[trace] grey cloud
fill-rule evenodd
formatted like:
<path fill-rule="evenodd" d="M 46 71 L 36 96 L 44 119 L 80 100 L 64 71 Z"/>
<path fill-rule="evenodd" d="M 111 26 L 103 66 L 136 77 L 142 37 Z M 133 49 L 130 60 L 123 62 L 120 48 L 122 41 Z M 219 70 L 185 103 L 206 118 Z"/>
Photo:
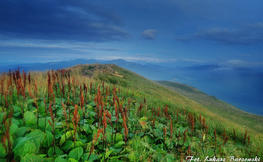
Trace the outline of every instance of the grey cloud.
<path fill-rule="evenodd" d="M 155 39 L 155 35 L 157 31 L 158 30 L 153 29 L 149 29 L 142 32 L 142 34 L 143 38 L 151 40 L 154 40 Z"/>
<path fill-rule="evenodd" d="M 177 38 L 176 39 L 180 41 L 187 42 L 191 41 L 192 40 L 197 40 L 199 39 L 216 41 L 214 42 L 224 44 L 247 45 L 254 44 L 263 43 L 263 23 L 258 23 L 256 24 L 250 24 L 241 26 L 239 29 L 227 29 L 217 28 L 201 29 L 198 31 L 194 33 L 187 36 L 181 36 Z"/>
<path fill-rule="evenodd" d="M 263 67 L 263 62 L 249 62 L 241 60 L 227 60 L 229 61 L 221 62 L 219 65 L 221 66 L 220 70 L 221 68 L 226 69 L 238 68 L 242 67 L 244 68 L 245 67 Z"/>
<path fill-rule="evenodd" d="M 197 39 L 204 39 L 216 41 L 217 43 L 230 44 L 241 44 L 248 45 L 252 44 L 261 43 L 263 42 L 263 25 L 262 23 L 258 23 L 258 24 L 244 26 L 243 29 L 237 29 L 233 30 L 225 29 L 214 28 L 203 30 L 201 30 L 191 35 L 193 37 Z"/>

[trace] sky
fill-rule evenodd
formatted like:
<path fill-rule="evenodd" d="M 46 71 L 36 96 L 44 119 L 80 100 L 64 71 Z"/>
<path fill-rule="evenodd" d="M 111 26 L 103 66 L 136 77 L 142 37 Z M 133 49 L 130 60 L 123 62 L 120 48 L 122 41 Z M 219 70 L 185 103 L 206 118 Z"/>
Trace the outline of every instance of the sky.
<path fill-rule="evenodd" d="M 68 0 L 0 0 L 0 62 L 27 62 L 48 62 L 78 59 L 91 59 L 104 60 L 123 59 L 127 61 L 171 66 L 189 66 L 199 64 L 216 64 L 226 67 L 238 67 L 263 68 L 263 0 L 231 0 L 227 1 L 217 0 L 123 0 L 80 0 L 76 1 Z"/>

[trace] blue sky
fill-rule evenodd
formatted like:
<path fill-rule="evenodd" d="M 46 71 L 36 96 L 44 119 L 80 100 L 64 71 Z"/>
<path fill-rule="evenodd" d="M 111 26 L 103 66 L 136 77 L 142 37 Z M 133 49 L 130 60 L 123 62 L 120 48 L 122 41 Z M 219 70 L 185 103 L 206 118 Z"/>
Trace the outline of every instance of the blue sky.
<path fill-rule="evenodd" d="M 228 1 L 216 0 L 164 0 L 160 1 L 154 0 L 134 0 L 130 1 L 126 0 L 80 0 L 76 1 L 68 0 L 0 0 L 0 48 L 1 62 L 46 62 L 77 59 L 79 58 L 104 60 L 121 59 L 134 62 L 147 63 L 171 66 L 184 66 L 200 64 L 216 64 L 228 67 L 248 67 L 263 68 L 263 0 L 232 0 Z"/>

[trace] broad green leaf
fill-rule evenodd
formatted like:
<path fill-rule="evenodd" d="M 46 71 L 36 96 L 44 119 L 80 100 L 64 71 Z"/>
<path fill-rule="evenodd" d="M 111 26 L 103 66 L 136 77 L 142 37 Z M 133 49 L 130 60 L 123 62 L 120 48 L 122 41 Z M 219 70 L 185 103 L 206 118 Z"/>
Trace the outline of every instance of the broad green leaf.
<path fill-rule="evenodd" d="M 43 157 L 29 153 L 27 154 L 23 157 L 21 158 L 21 162 L 42 162 L 46 161 Z"/>
<path fill-rule="evenodd" d="M 60 145 L 62 145 L 66 140 L 67 139 L 72 136 L 74 135 L 74 130 L 70 131 L 67 131 L 66 134 L 66 138 L 64 133 L 63 136 L 62 134 L 60 141 Z"/>
<path fill-rule="evenodd" d="M 4 158 L 7 153 L 6 152 L 1 142 L 0 145 L 0 158 Z"/>
<path fill-rule="evenodd" d="M 97 106 L 96 105 L 94 101 L 91 102 L 87 104 L 90 105 L 93 107 Z"/>
<path fill-rule="evenodd" d="M 63 155 L 64 154 L 62 150 L 60 148 L 56 147 L 55 148 L 55 154 L 58 155 Z M 54 148 L 52 147 L 50 147 L 48 151 L 48 155 L 49 157 L 53 157 L 54 155 Z"/>
<path fill-rule="evenodd" d="M 109 156 L 113 151 L 114 150 L 112 150 L 108 150 L 107 152 L 106 150 L 105 158 L 106 160 Z"/>
<path fill-rule="evenodd" d="M 116 136 L 115 142 L 117 143 L 121 141 L 123 141 L 123 135 L 119 133 L 117 133 Z"/>
<path fill-rule="evenodd" d="M 122 151 L 124 150 L 121 148 L 110 147 L 110 150 L 112 150 L 114 154 L 118 154 Z"/>
<path fill-rule="evenodd" d="M 132 161 L 136 161 L 137 157 L 134 151 L 132 152 L 128 155 L 129 160 Z"/>
<path fill-rule="evenodd" d="M 14 118 L 12 118 L 12 123 L 13 123 L 19 126 L 19 124 L 20 124 L 18 120 Z"/>
<path fill-rule="evenodd" d="M 126 143 L 124 141 L 120 141 L 113 146 L 116 148 L 120 148 Z"/>
<path fill-rule="evenodd" d="M 46 130 L 45 138 L 43 144 L 44 147 L 50 147 L 53 142 L 53 136 L 51 132 L 47 131 Z"/>
<path fill-rule="evenodd" d="M 40 118 L 39 121 L 39 127 L 42 131 L 46 132 L 44 131 L 47 130 L 51 132 L 52 132 L 52 127 L 49 125 L 48 120 L 51 120 L 51 117 L 47 117 L 47 119 L 45 120 L 46 119 L 44 118 Z M 46 121 L 46 125 L 45 122 L 45 121 Z"/>
<path fill-rule="evenodd" d="M 74 147 L 82 147 L 84 144 L 80 141 L 76 141 L 74 145 L 74 141 L 70 147 L 70 149 L 73 149 Z M 75 145 L 75 146 L 74 146 Z"/>
<path fill-rule="evenodd" d="M 37 120 L 36 116 L 34 115 L 36 114 L 31 113 L 33 112 L 28 111 L 24 114 L 25 122 L 26 126 L 33 127 L 31 128 L 35 127 Z"/>
<path fill-rule="evenodd" d="M 59 116 L 62 116 L 63 114 L 62 108 L 58 108 L 60 109 L 57 109 L 57 114 L 55 115 Z"/>
<path fill-rule="evenodd" d="M 92 133 L 91 129 L 89 124 L 84 124 L 84 130 L 88 133 Z"/>
<path fill-rule="evenodd" d="M 170 154 L 166 155 L 165 157 L 167 161 L 168 162 L 174 162 L 175 160 L 174 155 Z"/>
<path fill-rule="evenodd" d="M 181 133 L 179 134 L 182 135 L 185 131 L 187 128 L 188 127 L 178 127 L 180 128 L 176 129 L 177 134 Z"/>
<path fill-rule="evenodd" d="M 57 157 L 55 160 L 55 162 L 67 162 L 69 161 L 61 157 Z"/>
<path fill-rule="evenodd" d="M 167 153 L 167 152 L 163 150 L 158 148 L 156 151 L 162 154 L 166 155 Z"/>
<path fill-rule="evenodd" d="M 154 151 L 150 145 L 149 144 L 142 141 L 139 142 L 143 145 L 141 146 L 143 146 L 149 149 L 151 150 L 149 151 Z"/>
<path fill-rule="evenodd" d="M 45 104 L 42 100 L 42 102 L 40 102 L 38 106 L 39 108 L 39 112 L 42 116 L 46 116 L 45 111 Z"/>
<path fill-rule="evenodd" d="M 61 131 L 59 129 L 55 129 L 55 139 L 59 139 L 62 135 Z"/>
<path fill-rule="evenodd" d="M 148 118 L 147 117 L 143 117 L 138 120 L 140 120 L 146 122 Z"/>
<path fill-rule="evenodd" d="M 154 140 L 148 135 L 146 136 L 144 136 L 145 143 L 146 142 L 150 144 L 153 144 L 154 142 Z"/>
<path fill-rule="evenodd" d="M 44 141 L 45 135 L 41 130 L 36 130 L 26 135 L 26 137 L 30 137 L 33 141 L 34 139 L 35 146 L 36 144 L 37 152 L 39 150 L 40 146 L 40 144 Z"/>
<path fill-rule="evenodd" d="M 17 129 L 14 135 L 17 137 L 23 137 L 26 132 L 31 128 L 29 127 L 21 127 Z"/>
<path fill-rule="evenodd" d="M 68 156 L 69 158 L 73 158 L 77 160 L 81 159 L 80 158 L 83 154 L 83 148 L 82 147 L 78 147 L 70 151 L 69 155 Z"/>
<path fill-rule="evenodd" d="M 40 141 L 41 142 L 44 140 L 45 136 L 45 135 L 41 130 L 35 129 L 37 130 L 30 132 L 32 133 L 27 134 L 26 137 L 31 137 L 32 139 L 36 139 Z"/>
<path fill-rule="evenodd" d="M 157 121 L 155 122 L 155 126 L 157 129 L 161 129 L 162 130 L 164 126 L 164 125 L 160 123 Z"/>
<path fill-rule="evenodd" d="M 13 123 L 12 122 L 10 129 L 10 135 L 13 135 L 16 131 L 18 129 L 18 125 Z"/>
<path fill-rule="evenodd" d="M 68 151 L 69 150 L 71 145 L 72 145 L 73 141 L 66 140 L 68 141 L 64 142 L 64 143 L 61 148 L 64 150 Z"/>
<path fill-rule="evenodd" d="M 96 112 L 95 112 L 91 110 L 87 110 L 88 114 L 89 117 L 94 118 L 96 116 Z"/>
<path fill-rule="evenodd" d="M 31 139 L 30 137 L 21 137 L 16 139 L 16 143 L 17 143 L 13 150 L 14 151 L 15 151 L 21 147 L 23 147 L 23 146 L 27 141 Z"/>
<path fill-rule="evenodd" d="M 92 119 L 85 119 L 85 123 L 88 124 L 92 124 L 94 122 L 94 118 L 90 118 Z"/>
<path fill-rule="evenodd" d="M 113 136 L 114 137 L 114 133 L 113 135 L 112 133 L 112 130 L 107 128 L 106 131 L 106 137 L 107 143 L 112 143 L 112 134 Z M 113 138 L 113 139 L 114 139 L 114 138 Z"/>
<path fill-rule="evenodd" d="M 86 143 L 87 141 L 87 137 L 85 135 L 79 134 L 79 139 L 77 139 L 83 143 Z"/>
<path fill-rule="evenodd" d="M 99 159 L 99 156 L 93 153 L 91 153 L 90 158 L 89 155 L 89 153 L 85 153 L 83 156 L 83 161 L 87 161 L 91 162 L 96 160 Z M 88 156 L 89 158 L 88 160 Z"/>
<path fill-rule="evenodd" d="M 22 157 L 29 153 L 36 154 L 38 153 L 37 148 L 34 142 L 29 140 L 27 140 L 24 145 L 16 149 L 16 151 L 14 151 L 15 159 L 19 161 L 20 157 Z"/>
<path fill-rule="evenodd" d="M 6 112 L 1 112 L 0 115 L 0 123 L 3 123 L 4 116 L 6 115 Z"/>
<path fill-rule="evenodd" d="M 164 136 L 163 131 L 163 129 L 154 129 L 153 132 L 154 130 L 154 135 L 158 137 L 163 137 Z M 156 140 L 156 139 L 155 138 L 155 140 Z"/>
<path fill-rule="evenodd" d="M 156 158 L 157 161 L 161 161 L 161 160 L 163 157 L 162 153 L 158 152 L 156 153 L 155 153 L 153 157 Z"/>
<path fill-rule="evenodd" d="M 67 159 L 71 162 L 79 162 L 73 158 L 72 158 Z"/>
<path fill-rule="evenodd" d="M 34 99 L 28 99 L 26 102 L 28 105 L 32 103 L 34 103 Z"/>
<path fill-rule="evenodd" d="M 22 112 L 22 110 L 20 106 L 16 105 L 14 105 L 13 107 L 14 113 L 15 118 L 16 117 L 20 115 Z"/>

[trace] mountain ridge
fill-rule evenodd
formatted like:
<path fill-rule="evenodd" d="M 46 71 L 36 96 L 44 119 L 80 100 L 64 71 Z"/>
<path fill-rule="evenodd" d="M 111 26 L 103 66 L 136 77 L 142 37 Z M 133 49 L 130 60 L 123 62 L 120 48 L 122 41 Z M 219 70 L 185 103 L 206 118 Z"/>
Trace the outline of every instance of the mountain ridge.
<path fill-rule="evenodd" d="M 111 60 L 105 61 L 100 61 L 92 59 L 87 60 L 85 59 L 76 59 L 76 60 L 53 62 L 49 63 L 25 64 L 21 64 L 20 69 L 21 71 L 23 69 L 27 71 L 32 70 L 37 70 L 60 69 L 69 67 L 73 66 L 77 64 L 106 63 L 108 64 L 113 63 L 124 68 L 128 69 L 141 75 L 151 80 L 162 80 L 173 81 L 189 85 L 197 88 L 201 90 L 207 94 L 215 96 L 221 100 L 223 100 L 228 103 L 248 112 L 256 114 L 263 115 L 262 107 L 263 105 L 263 92 L 263 86 L 262 84 L 263 74 L 260 70 L 244 68 L 234 68 L 230 70 L 220 70 L 221 66 L 212 64 L 208 65 L 204 65 L 185 67 L 163 67 L 158 65 L 148 64 L 143 65 L 139 63 L 129 62 L 122 59 Z M 0 66 L 0 72 L 8 71 L 10 66 L 4 66 L 6 67 Z M 17 68 L 17 65 L 13 65 L 11 69 L 13 70 Z"/>

